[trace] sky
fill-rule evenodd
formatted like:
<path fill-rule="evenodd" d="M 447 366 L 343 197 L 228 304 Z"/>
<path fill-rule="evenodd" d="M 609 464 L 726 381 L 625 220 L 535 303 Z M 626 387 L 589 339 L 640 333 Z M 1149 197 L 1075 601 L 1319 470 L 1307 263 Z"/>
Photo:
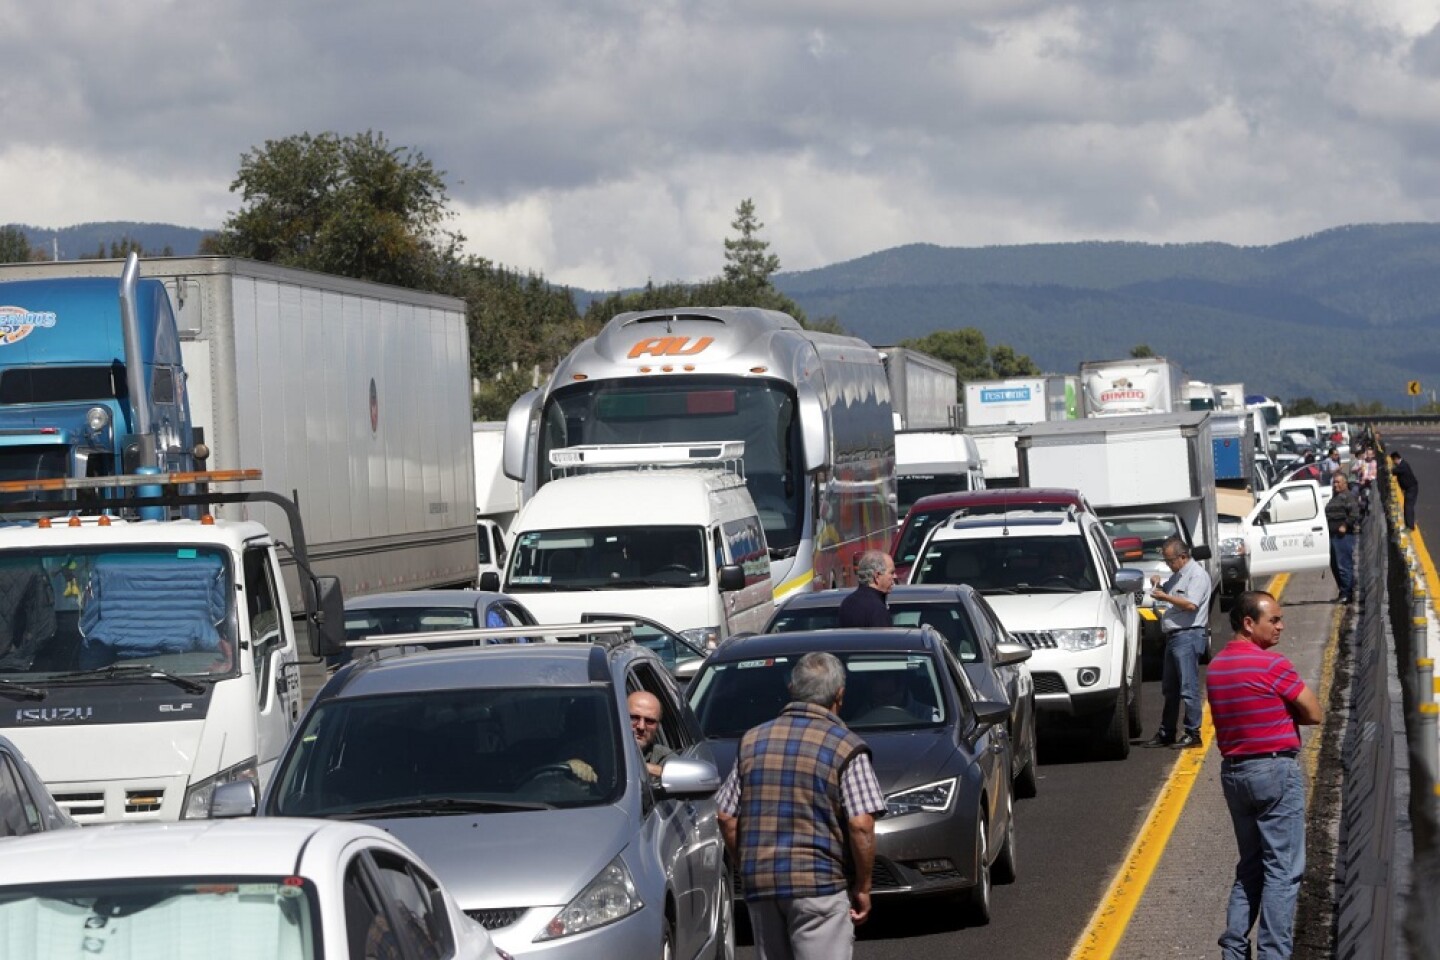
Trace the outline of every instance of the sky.
<path fill-rule="evenodd" d="M 295 133 L 379 131 L 443 169 L 455 219 L 471 253 L 572 286 L 600 290 L 717 276 L 738 203 L 749 197 L 784 271 L 812 269 L 911 242 L 963 247 L 1097 239 L 1266 245 L 1345 224 L 1440 220 L 1440 0 L 475 0 L 183 0 L 0 0 L 0 221 L 56 228 L 89 221 L 136 220 L 216 229 L 241 202 L 229 189 L 243 154 Z"/>

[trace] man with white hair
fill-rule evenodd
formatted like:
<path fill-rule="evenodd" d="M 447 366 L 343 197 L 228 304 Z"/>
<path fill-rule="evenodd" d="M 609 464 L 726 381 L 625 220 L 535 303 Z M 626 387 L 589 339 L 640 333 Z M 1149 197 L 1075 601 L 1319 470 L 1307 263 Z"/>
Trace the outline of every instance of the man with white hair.
<path fill-rule="evenodd" d="M 870 550 L 863 552 L 857 565 L 857 577 L 859 584 L 853 593 L 844 600 L 839 607 L 837 625 L 842 628 L 891 627 L 892 621 L 887 604 L 887 597 L 895 582 L 895 571 L 893 559 L 881 550 Z"/>

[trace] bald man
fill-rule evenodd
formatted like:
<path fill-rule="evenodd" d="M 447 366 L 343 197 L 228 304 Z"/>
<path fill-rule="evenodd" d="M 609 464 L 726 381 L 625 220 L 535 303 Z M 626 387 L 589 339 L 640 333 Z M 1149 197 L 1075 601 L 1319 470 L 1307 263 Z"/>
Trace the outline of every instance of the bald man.
<path fill-rule="evenodd" d="M 661 765 L 666 757 L 675 752 L 658 740 L 659 725 L 663 715 L 661 703 L 652 693 L 637 691 L 629 695 L 627 702 L 632 731 L 646 764 L 647 771 L 652 778 L 659 778 L 661 771 Z"/>

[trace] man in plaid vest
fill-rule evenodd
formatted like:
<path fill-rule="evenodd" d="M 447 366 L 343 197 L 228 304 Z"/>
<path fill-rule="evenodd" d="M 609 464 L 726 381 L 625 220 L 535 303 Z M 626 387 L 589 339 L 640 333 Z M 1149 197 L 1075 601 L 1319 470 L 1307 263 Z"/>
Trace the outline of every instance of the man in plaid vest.
<path fill-rule="evenodd" d="M 868 918 L 874 847 L 874 820 L 887 809 L 864 742 L 844 725 L 838 715 L 844 696 L 845 670 L 832 654 L 816 652 L 803 656 L 793 668 L 788 686 L 792 700 L 776 719 L 748 731 L 741 739 L 736 763 L 717 796 L 719 822 L 732 858 L 739 862 L 759 960 L 840 960 L 851 957 L 855 926 Z"/>

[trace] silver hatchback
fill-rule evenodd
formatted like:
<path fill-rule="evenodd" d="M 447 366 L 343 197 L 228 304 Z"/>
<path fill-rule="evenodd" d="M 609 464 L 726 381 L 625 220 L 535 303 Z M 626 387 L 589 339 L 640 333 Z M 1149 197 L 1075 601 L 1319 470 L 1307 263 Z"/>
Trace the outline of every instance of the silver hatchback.
<path fill-rule="evenodd" d="M 338 672 L 316 696 L 278 766 L 261 808 L 266 815 L 364 820 L 391 832 L 429 863 L 466 913 L 486 925 L 497 946 L 516 957 L 731 957 L 735 948 L 730 877 L 712 798 L 720 780 L 698 724 L 655 655 L 636 642 L 614 638 L 604 643 L 552 642 L 428 651 L 385 650 L 363 657 Z M 658 778 L 649 777 L 629 716 L 627 697 L 638 690 L 653 693 L 664 707 L 658 737 L 671 751 Z"/>

